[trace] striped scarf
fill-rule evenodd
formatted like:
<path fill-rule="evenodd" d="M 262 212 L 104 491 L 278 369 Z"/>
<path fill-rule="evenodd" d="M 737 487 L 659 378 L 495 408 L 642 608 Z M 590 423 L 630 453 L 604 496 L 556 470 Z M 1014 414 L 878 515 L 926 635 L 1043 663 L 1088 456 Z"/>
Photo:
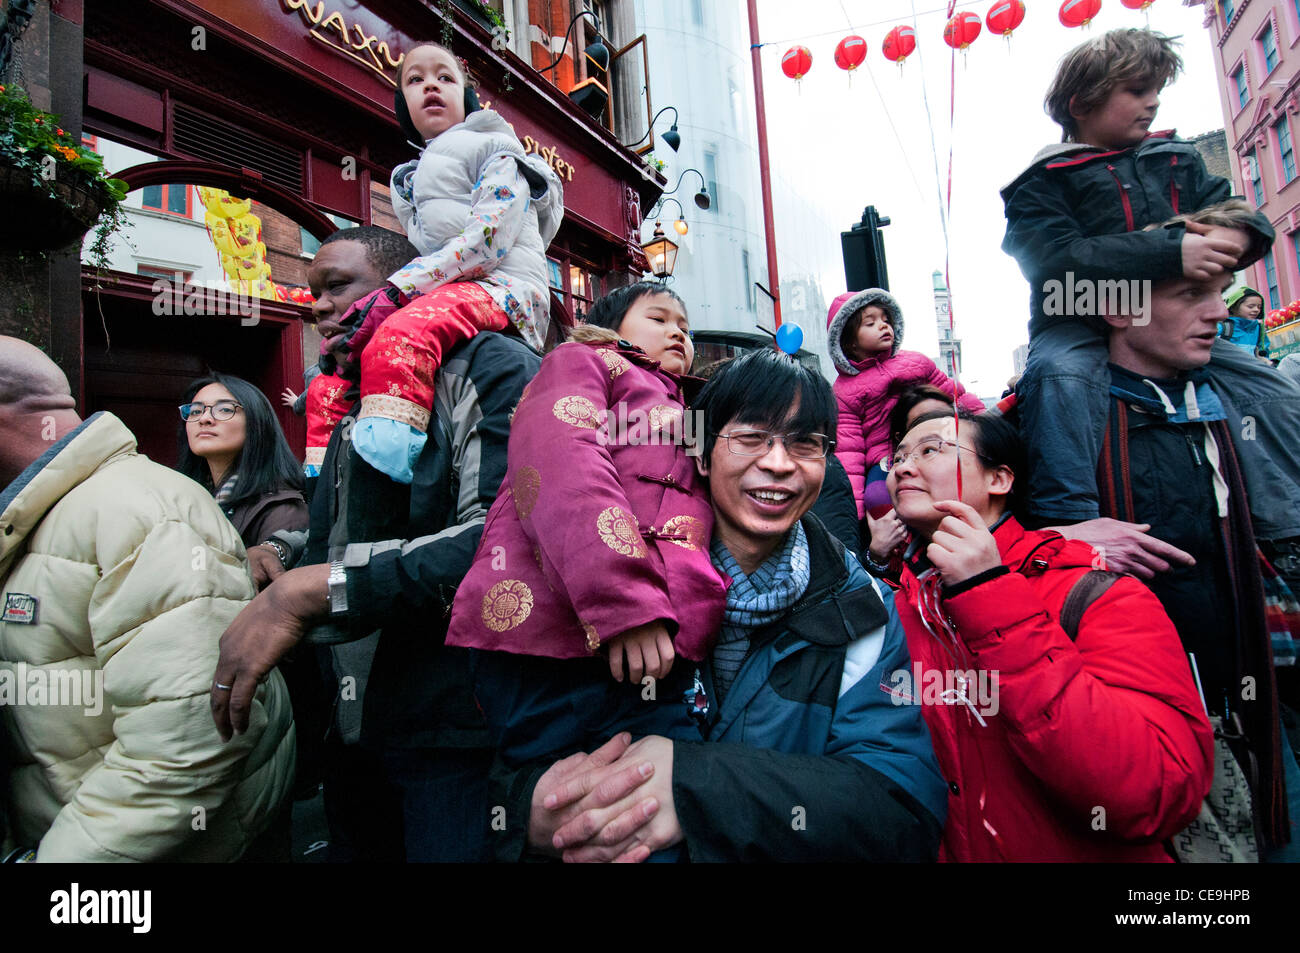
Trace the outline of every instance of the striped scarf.
<path fill-rule="evenodd" d="M 709 550 L 713 565 L 732 579 L 727 595 L 720 635 L 712 653 L 714 685 L 720 703 L 730 688 L 749 649 L 751 633 L 760 627 L 774 622 L 804 594 L 810 581 L 810 551 L 802 524 L 796 524 L 781 546 L 751 573 L 747 575 L 723 544 L 715 539 Z"/>

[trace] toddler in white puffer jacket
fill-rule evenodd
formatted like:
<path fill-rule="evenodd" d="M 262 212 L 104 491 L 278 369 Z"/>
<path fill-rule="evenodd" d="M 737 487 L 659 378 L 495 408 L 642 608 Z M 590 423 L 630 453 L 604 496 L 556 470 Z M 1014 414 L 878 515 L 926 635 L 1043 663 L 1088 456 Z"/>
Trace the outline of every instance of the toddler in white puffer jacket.
<path fill-rule="evenodd" d="M 436 373 L 448 351 L 480 331 L 514 328 L 524 340 L 540 351 L 549 321 L 549 293 L 545 252 L 563 217 L 563 193 L 559 178 L 540 158 L 529 156 L 507 123 L 494 111 L 481 109 L 461 63 L 447 48 L 425 43 L 406 53 L 394 102 L 398 119 L 411 137 L 426 143 L 419 159 L 395 168 L 391 181 L 394 208 L 408 236 L 421 255 L 389 277 L 389 286 L 359 299 L 343 322 L 349 337 L 342 374 L 360 377 L 361 406 L 351 440 L 362 460 L 398 483 L 410 484 L 414 464 L 425 444 Z"/>

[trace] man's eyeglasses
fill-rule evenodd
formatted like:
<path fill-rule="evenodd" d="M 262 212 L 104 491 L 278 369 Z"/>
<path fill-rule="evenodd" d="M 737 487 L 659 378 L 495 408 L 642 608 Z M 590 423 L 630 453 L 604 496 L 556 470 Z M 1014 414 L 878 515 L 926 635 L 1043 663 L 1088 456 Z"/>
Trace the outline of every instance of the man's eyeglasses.
<path fill-rule="evenodd" d="M 744 456 L 761 456 L 769 452 L 777 440 L 781 441 L 788 456 L 803 459 L 824 459 L 835 444 L 827 435 L 816 433 L 792 434 L 775 434 L 761 430 L 738 430 L 726 434 L 717 432 L 717 436 L 727 441 L 728 448 L 731 453 Z"/>
<path fill-rule="evenodd" d="M 937 457 L 947 455 L 949 448 L 955 448 L 973 454 L 988 463 L 988 458 L 971 448 L 936 437 L 928 437 L 920 441 L 909 451 L 898 451 L 890 458 L 881 459 L 880 466 L 887 473 L 903 465 L 909 460 L 915 459 L 924 462 L 934 461 Z"/>
<path fill-rule="evenodd" d="M 236 400 L 219 400 L 210 405 L 199 402 L 192 402 L 178 406 L 183 421 L 198 420 L 204 412 L 210 410 L 214 420 L 222 421 L 231 419 L 242 406 Z"/>

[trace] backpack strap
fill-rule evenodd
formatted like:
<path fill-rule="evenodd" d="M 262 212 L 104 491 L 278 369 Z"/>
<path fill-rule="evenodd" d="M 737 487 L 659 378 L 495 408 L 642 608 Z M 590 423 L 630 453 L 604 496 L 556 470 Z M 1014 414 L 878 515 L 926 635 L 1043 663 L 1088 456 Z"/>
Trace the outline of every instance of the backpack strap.
<path fill-rule="evenodd" d="M 1081 619 L 1086 610 L 1112 586 L 1123 574 L 1105 570 L 1092 570 L 1080 577 L 1071 588 L 1060 611 L 1059 624 L 1072 642 L 1076 640 Z"/>

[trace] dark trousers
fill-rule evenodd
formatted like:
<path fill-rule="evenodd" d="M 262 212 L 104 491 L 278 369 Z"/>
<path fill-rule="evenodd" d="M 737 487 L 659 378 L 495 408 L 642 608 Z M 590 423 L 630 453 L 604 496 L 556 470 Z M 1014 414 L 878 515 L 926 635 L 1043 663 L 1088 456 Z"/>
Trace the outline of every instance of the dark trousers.
<path fill-rule="evenodd" d="M 384 753 L 383 760 L 388 779 L 400 793 L 404 825 L 405 859 L 409 862 L 485 862 L 491 860 L 488 838 L 491 820 L 487 794 L 488 773 L 493 761 L 491 751 L 479 749 L 390 749 Z"/>
<path fill-rule="evenodd" d="M 400 863 L 405 859 L 402 802 L 401 793 L 387 779 L 381 758 L 357 744 L 341 744 L 332 734 L 324 750 L 324 808 L 330 834 L 329 859 L 330 863 Z"/>
<path fill-rule="evenodd" d="M 694 684 L 695 663 L 679 657 L 667 678 L 654 684 L 652 693 L 645 685 L 615 682 L 603 657 L 584 659 L 553 659 L 476 650 L 471 661 L 475 697 L 487 720 L 491 739 L 506 765 L 513 768 L 534 760 L 563 758 L 578 751 L 591 751 L 622 730 L 635 736 L 657 735 L 682 740 L 702 740 L 684 695 Z"/>

